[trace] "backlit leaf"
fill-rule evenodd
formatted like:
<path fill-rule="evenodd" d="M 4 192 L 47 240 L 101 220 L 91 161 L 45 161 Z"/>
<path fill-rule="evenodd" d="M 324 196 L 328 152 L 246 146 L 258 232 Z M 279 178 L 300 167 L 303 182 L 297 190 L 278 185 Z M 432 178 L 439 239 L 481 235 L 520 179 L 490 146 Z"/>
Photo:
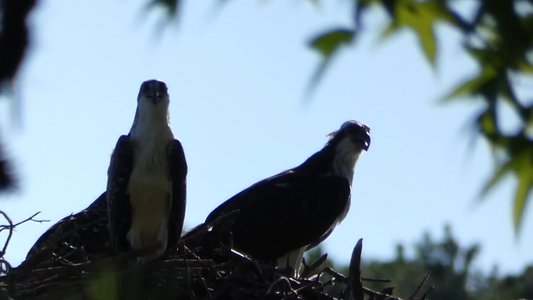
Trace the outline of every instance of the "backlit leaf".
<path fill-rule="evenodd" d="M 311 48 L 315 49 L 317 51 L 323 56 L 327 58 L 337 51 L 340 47 L 351 43 L 355 34 L 354 30 L 341 28 L 328 31 L 313 38 L 310 43 Z"/>
<path fill-rule="evenodd" d="M 481 200 L 487 196 L 497 185 L 499 183 L 500 183 L 504 176 L 510 174 L 512 170 L 512 162 L 513 161 L 509 160 L 504 163 L 499 165 L 496 171 L 494 171 L 490 179 L 486 182 L 481 191 L 479 199 Z"/>
<path fill-rule="evenodd" d="M 452 92 L 445 96 L 444 101 L 446 101 L 458 98 L 467 96 L 471 96 L 481 94 L 482 89 L 490 82 L 494 80 L 497 75 L 492 68 L 488 68 L 481 72 L 475 77 L 464 82 L 455 88 Z"/>
<path fill-rule="evenodd" d="M 311 48 L 315 50 L 321 54 L 322 60 L 318 67 L 315 70 L 307 88 L 307 94 L 313 91 L 315 86 L 319 83 L 323 75 L 327 69 L 335 53 L 337 53 L 341 47 L 351 44 L 355 36 L 355 31 L 350 29 L 341 28 L 328 31 L 313 38 L 310 43 Z"/>
<path fill-rule="evenodd" d="M 533 187 L 533 157 L 532 159 L 533 152 L 529 151 L 524 151 L 522 156 L 516 156 L 512 159 L 519 160 L 520 168 L 517 173 L 518 177 L 518 185 L 515 196 L 513 204 L 513 223 L 516 235 L 520 232 L 520 227 L 522 223 L 523 216 L 527 201 Z"/>

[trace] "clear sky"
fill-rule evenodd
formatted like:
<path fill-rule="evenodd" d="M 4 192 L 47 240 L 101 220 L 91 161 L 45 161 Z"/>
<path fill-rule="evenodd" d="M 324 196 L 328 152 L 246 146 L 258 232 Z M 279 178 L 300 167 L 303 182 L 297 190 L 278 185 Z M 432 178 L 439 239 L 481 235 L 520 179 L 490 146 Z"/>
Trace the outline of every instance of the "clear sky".
<path fill-rule="evenodd" d="M 438 105 L 437 100 L 452 86 L 473 73 L 474 65 L 463 53 L 453 33 L 442 28 L 440 59 L 436 71 L 427 66 L 411 34 L 403 34 L 378 44 L 375 35 L 362 36 L 356 46 L 338 57 L 311 99 L 304 98 L 306 85 L 320 58 L 304 44 L 319 30 L 348 23 L 349 16 L 343 2 L 315 7 L 304 1 L 231 1 L 220 11 L 214 10 L 216 1 L 187 1 L 180 22 L 160 31 L 160 14 L 145 9 L 145 1 L 57 1 L 41 0 L 32 17 L 32 46 L 19 77 L 17 96 L 22 100 L 20 126 L 2 119 L 2 135 L 20 178 L 20 191 L 0 199 L 0 207 L 17 222 L 40 210 L 40 217 L 54 222 L 89 205 L 105 188 L 110 155 L 120 134 L 127 134 L 133 120 L 139 86 L 145 79 L 158 78 L 167 83 L 171 97 L 171 123 L 174 133 L 183 142 L 189 167 L 186 227 L 190 228 L 201 222 L 218 204 L 257 181 L 299 164 L 325 144 L 327 134 L 338 128 L 345 120 L 357 119 L 372 128 L 372 145 L 356 165 L 351 208 L 347 216 L 325 243 L 326 250 L 337 262 L 347 262 L 357 238 L 364 238 L 364 258 L 391 258 L 398 241 L 410 246 L 428 230 L 435 239 L 442 236 L 444 224 L 448 223 L 463 246 L 479 241 L 483 248 L 475 267 L 489 271 L 495 263 L 505 272 L 517 272 L 533 260 L 533 216 L 531 208 L 526 213 L 521 239 L 516 240 L 512 230 L 511 211 L 512 180 L 507 180 L 480 205 L 476 205 L 477 193 L 493 167 L 489 149 L 482 140 L 474 140 L 468 123 L 480 102 Z M 11 264 L 17 265 L 37 238 L 53 223 L 27 223 L 17 228 L 6 255 Z M 368 32 L 380 29 L 378 21 L 368 20 Z M 2 104 L 2 115 L 10 115 L 9 106 Z"/>

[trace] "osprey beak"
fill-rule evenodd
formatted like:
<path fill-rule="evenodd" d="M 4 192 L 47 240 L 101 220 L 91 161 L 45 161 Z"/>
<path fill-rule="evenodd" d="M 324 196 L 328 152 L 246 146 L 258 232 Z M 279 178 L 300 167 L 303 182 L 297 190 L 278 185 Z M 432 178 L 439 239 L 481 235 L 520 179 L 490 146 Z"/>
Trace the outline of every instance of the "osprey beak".
<path fill-rule="evenodd" d="M 363 141 L 363 149 L 366 151 L 368 151 L 371 141 L 371 138 L 369 134 L 367 133 L 364 138 Z"/>
<path fill-rule="evenodd" d="M 358 137 L 356 140 L 357 143 L 361 143 L 360 144 L 363 150 L 368 151 L 371 141 L 370 133 L 370 129 L 369 128 L 365 126 L 365 130 L 366 129 L 363 135 Z"/>

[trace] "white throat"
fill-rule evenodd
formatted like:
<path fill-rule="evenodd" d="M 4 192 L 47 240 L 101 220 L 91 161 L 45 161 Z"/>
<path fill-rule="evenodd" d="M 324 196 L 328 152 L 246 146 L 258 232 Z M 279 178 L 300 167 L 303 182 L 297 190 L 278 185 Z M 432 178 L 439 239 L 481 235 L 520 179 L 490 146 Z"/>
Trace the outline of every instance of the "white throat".
<path fill-rule="evenodd" d="M 153 133 L 149 131 L 155 131 L 154 133 L 162 129 L 164 130 L 169 127 L 168 102 L 160 103 L 155 105 L 147 100 L 143 99 L 138 99 L 138 105 L 135 117 L 130 133 L 133 137 L 134 136 L 144 135 Z"/>
<path fill-rule="evenodd" d="M 133 125 L 130 131 L 130 137 L 135 145 L 134 160 L 136 169 L 143 166 L 147 169 L 152 170 L 155 168 L 162 169 L 157 172 L 168 173 L 167 156 L 166 149 L 168 142 L 174 138 L 173 134 L 169 125 L 168 110 L 168 103 L 160 103 L 157 105 L 141 100 L 138 107 Z"/>
<path fill-rule="evenodd" d="M 353 178 L 355 165 L 363 149 L 360 146 L 356 145 L 348 138 L 346 138 L 339 142 L 335 150 L 336 151 L 335 158 L 333 162 L 333 168 L 336 175 L 343 177 L 347 179 L 351 185 Z"/>
<path fill-rule="evenodd" d="M 162 103 L 155 105 L 139 100 L 139 105 L 133 126 L 130 131 L 130 137 L 134 145 L 133 169 L 129 179 L 128 192 L 132 209 L 132 216 L 130 229 L 127 235 L 128 240 L 133 249 L 141 249 L 158 245 L 158 249 L 152 254 L 147 256 L 148 260 L 159 256 L 166 250 L 168 234 L 168 217 L 171 209 L 172 189 L 167 153 L 168 142 L 174 138 L 168 122 L 168 104 Z"/>

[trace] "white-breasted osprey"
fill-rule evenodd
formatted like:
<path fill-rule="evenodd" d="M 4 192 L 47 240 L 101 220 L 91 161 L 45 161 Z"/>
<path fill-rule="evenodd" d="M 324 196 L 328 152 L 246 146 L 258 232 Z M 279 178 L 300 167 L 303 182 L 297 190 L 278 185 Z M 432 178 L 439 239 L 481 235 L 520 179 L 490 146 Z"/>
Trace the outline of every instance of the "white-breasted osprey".
<path fill-rule="evenodd" d="M 210 223 L 233 211 L 238 211 L 224 230 L 232 233 L 232 241 L 235 248 L 256 258 L 275 262 L 278 267 L 292 269 L 297 277 L 305 250 L 318 244 L 327 237 L 338 223 L 344 219 L 350 206 L 351 185 L 356 161 L 363 150 L 368 150 L 370 143 L 370 127 L 355 121 L 346 121 L 337 132 L 330 133 L 330 139 L 323 149 L 314 154 L 299 166 L 258 182 L 226 201 L 209 214 L 205 223 Z"/>
<path fill-rule="evenodd" d="M 174 137 L 169 124 L 169 99 L 166 83 L 155 80 L 149 80 L 142 83 L 138 97 L 135 118 L 129 134 L 120 137 L 112 155 L 108 171 L 107 202 L 111 245 L 115 251 L 120 252 L 131 250 L 150 249 L 154 250 L 142 258 L 143 261 L 159 257 L 169 247 L 175 245 L 182 231 L 186 202 L 186 182 L 187 166 L 181 143 Z"/>

